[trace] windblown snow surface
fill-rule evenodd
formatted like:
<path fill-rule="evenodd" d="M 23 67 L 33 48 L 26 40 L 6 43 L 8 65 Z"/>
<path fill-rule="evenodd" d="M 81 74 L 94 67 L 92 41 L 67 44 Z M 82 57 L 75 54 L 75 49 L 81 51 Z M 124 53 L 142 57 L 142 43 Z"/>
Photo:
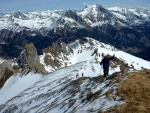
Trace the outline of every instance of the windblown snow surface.
<path fill-rule="evenodd" d="M 87 42 L 83 44 L 79 44 L 79 39 L 69 45 L 73 50 L 73 54 L 68 62 L 68 67 L 63 67 L 54 71 L 54 70 L 49 69 L 49 74 L 45 75 L 40 75 L 34 72 L 31 72 L 24 76 L 19 74 L 13 76 L 8 80 L 0 91 L 0 113 L 7 113 L 11 111 L 11 113 L 70 113 L 84 113 L 91 112 L 96 113 L 101 110 L 106 112 L 110 108 L 114 106 L 119 106 L 127 101 L 121 101 L 119 96 L 116 95 L 118 85 L 120 85 L 115 81 L 111 83 L 109 79 L 104 82 L 103 83 L 102 76 L 103 73 L 101 67 L 97 61 L 101 61 L 102 56 L 96 56 L 96 54 L 92 55 L 95 49 L 98 48 L 98 53 L 107 55 L 107 54 L 111 55 L 115 54 L 115 58 L 116 57 L 129 65 L 133 64 L 134 68 L 129 71 L 139 70 L 145 68 L 150 68 L 150 62 L 141 59 L 121 51 L 111 46 L 94 40 L 90 38 L 86 39 L 93 43 L 91 44 Z M 120 71 L 120 67 L 118 64 L 115 68 L 110 68 L 110 75 L 114 73 Z M 107 96 L 106 94 L 110 89 L 114 89 L 111 95 L 113 98 Z M 79 76 L 76 76 L 78 72 Z"/>

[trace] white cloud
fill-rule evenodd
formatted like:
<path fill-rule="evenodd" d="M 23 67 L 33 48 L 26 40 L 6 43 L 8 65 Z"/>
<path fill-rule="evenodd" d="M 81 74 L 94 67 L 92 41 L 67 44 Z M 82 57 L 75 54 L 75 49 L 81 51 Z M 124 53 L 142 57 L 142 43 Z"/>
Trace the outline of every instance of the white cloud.
<path fill-rule="evenodd" d="M 87 5 L 86 1 L 85 3 L 84 1 L 83 5 Z"/>

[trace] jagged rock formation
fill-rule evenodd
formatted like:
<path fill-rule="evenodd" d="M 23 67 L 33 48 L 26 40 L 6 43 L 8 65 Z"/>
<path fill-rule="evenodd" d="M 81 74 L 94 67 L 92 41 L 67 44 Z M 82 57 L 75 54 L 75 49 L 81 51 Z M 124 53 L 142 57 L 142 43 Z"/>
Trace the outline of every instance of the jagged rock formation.
<path fill-rule="evenodd" d="M 40 63 L 38 58 L 37 51 L 33 44 L 31 43 L 32 44 L 28 44 L 25 49 L 24 52 L 23 50 L 19 57 L 19 66 L 23 69 L 21 70 L 25 70 L 28 69 L 26 70 L 30 69 L 34 70 L 39 73 L 42 74 L 46 74 L 47 72 L 44 68 L 44 66 Z"/>
<path fill-rule="evenodd" d="M 44 49 L 43 51 L 44 57 L 44 64 L 45 62 L 46 66 L 50 66 L 55 69 L 59 69 L 58 68 L 67 66 L 67 64 L 71 57 L 70 57 L 73 52 L 73 51 L 68 45 L 63 42 L 55 42 L 57 43 L 53 43 L 51 47 L 50 45 L 49 47 Z"/>
<path fill-rule="evenodd" d="M 65 14 L 63 15 L 69 18 L 73 18 L 71 19 L 75 20 L 74 24 L 72 24 L 76 26 L 78 25 L 75 23 L 75 22 L 79 23 L 79 24 L 87 29 L 92 30 L 92 27 L 89 25 L 88 25 L 86 21 L 75 12 L 71 10 L 66 10 Z M 68 26 L 70 26 L 69 24 Z M 75 24 L 76 24 L 76 25 L 75 25 Z"/>
<path fill-rule="evenodd" d="M 13 70 L 11 62 L 7 61 L 5 61 L 1 63 L 0 66 L 0 88 L 2 88 L 4 84 L 13 74 Z"/>

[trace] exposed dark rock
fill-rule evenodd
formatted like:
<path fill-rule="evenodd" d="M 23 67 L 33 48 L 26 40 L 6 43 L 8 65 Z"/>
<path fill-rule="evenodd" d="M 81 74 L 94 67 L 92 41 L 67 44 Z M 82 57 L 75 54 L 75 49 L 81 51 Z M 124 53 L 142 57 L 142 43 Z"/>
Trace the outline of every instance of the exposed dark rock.
<path fill-rule="evenodd" d="M 86 29 L 91 30 L 92 30 L 91 26 L 89 26 L 85 20 L 81 17 L 76 14 L 78 13 L 76 13 L 71 10 L 66 10 L 65 14 L 63 15 L 69 18 L 71 18 L 76 21 L 81 25 L 83 25 Z"/>
<path fill-rule="evenodd" d="M 18 106 L 13 104 L 7 108 L 4 112 L 5 113 L 15 113 L 15 112 L 18 108 Z"/>
<path fill-rule="evenodd" d="M 13 69 L 11 65 L 11 62 L 7 61 L 4 61 L 4 62 L 0 64 L 0 88 L 2 88 L 5 83 L 13 74 Z"/>
<path fill-rule="evenodd" d="M 75 104 L 76 100 L 74 99 L 70 99 L 69 102 L 69 108 Z"/>
<path fill-rule="evenodd" d="M 100 76 L 90 78 L 91 80 L 98 83 L 102 83 L 104 80 L 103 76 L 100 75 Z"/>
<path fill-rule="evenodd" d="M 146 60 L 150 61 L 150 53 L 149 55 L 150 51 L 150 46 L 144 49 L 140 52 L 136 53 L 135 55 Z"/>
<path fill-rule="evenodd" d="M 44 66 L 40 63 L 38 58 L 37 51 L 33 44 L 31 43 L 32 44 L 28 44 L 25 49 L 26 50 L 23 50 L 19 57 L 19 66 L 23 69 L 21 70 L 26 70 L 30 69 L 34 70 L 39 73 L 42 74 L 46 74 L 47 72 L 44 68 Z"/>
<path fill-rule="evenodd" d="M 7 105 L 1 104 L 0 107 L 0 111 Z"/>
<path fill-rule="evenodd" d="M 59 55 L 63 54 L 63 58 L 62 59 L 67 61 L 69 60 L 67 56 L 71 55 L 73 52 L 73 51 L 68 45 L 63 42 L 55 42 L 57 43 L 53 43 L 51 47 L 50 45 L 49 47 L 44 49 L 43 52 L 45 54 L 44 61 L 45 64 L 48 65 L 52 66 L 53 68 L 57 67 L 57 68 L 61 67 L 62 64 L 61 63 L 59 60 L 61 56 Z"/>

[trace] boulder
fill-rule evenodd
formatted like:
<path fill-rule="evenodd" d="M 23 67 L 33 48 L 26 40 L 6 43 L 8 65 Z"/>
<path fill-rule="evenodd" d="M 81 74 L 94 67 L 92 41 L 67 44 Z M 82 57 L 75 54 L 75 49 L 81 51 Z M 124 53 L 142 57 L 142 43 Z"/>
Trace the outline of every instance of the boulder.
<path fill-rule="evenodd" d="M 4 61 L 0 64 L 0 88 L 2 88 L 5 83 L 13 74 L 13 70 L 11 62 L 10 62 L 6 60 Z"/>

